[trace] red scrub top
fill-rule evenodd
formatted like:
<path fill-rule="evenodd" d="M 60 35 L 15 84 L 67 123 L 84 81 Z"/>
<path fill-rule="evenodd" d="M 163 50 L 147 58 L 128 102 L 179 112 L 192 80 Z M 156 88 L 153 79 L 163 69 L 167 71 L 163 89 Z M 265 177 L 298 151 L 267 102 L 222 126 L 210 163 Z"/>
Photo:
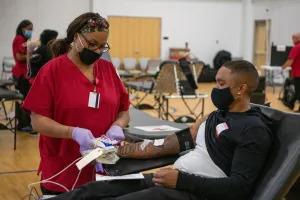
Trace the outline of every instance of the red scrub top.
<path fill-rule="evenodd" d="M 34 81 L 32 86 L 24 102 L 24 108 L 32 112 L 54 119 L 55 121 L 65 125 L 90 129 L 96 138 L 104 134 L 116 119 L 119 112 L 128 110 L 129 106 L 129 99 L 128 94 L 115 69 L 110 62 L 103 60 L 97 61 L 94 65 L 94 69 L 97 79 L 96 89 L 100 96 L 100 107 L 97 109 L 88 107 L 88 102 L 89 92 L 94 91 L 94 86 L 65 54 L 52 60 L 42 67 Z M 48 137 L 41 133 L 39 142 L 40 154 L 41 159 L 39 169 L 42 173 L 41 179 L 46 179 L 59 172 L 80 156 L 79 145 L 71 139 L 63 139 Z M 79 172 L 75 165 L 73 166 L 51 181 L 57 182 L 71 189 Z M 95 175 L 94 166 L 91 164 L 82 170 L 77 186 L 95 180 Z M 47 183 L 42 185 L 48 190 L 65 192 L 62 188 L 53 184 Z"/>
<path fill-rule="evenodd" d="M 24 54 L 26 55 L 27 51 L 26 44 L 26 39 L 24 36 L 20 35 L 16 35 L 16 36 L 13 41 L 12 47 L 13 51 L 13 56 L 16 64 L 15 65 L 12 70 L 12 73 L 14 77 L 18 78 L 22 76 L 25 76 L 27 72 L 27 67 L 26 60 L 24 61 L 20 61 L 16 59 L 16 55 L 17 53 Z"/>
<path fill-rule="evenodd" d="M 291 50 L 289 54 L 288 58 L 293 60 L 293 62 L 291 66 L 292 70 L 292 76 L 296 78 L 300 78 L 300 43 L 297 43 Z"/>

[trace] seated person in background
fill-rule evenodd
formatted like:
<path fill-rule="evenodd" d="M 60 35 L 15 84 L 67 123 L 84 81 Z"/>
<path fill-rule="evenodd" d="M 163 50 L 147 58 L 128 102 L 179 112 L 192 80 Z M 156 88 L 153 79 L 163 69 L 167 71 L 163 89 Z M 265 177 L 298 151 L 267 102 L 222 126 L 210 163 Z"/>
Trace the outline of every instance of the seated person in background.
<path fill-rule="evenodd" d="M 216 77 L 217 87 L 212 90 L 211 97 L 213 103 L 218 109 L 201 120 L 197 121 L 192 127 L 178 132 L 165 138 L 164 143 L 160 146 L 154 146 L 153 142 L 142 148 L 142 142 L 129 144 L 120 147 L 118 154 L 123 157 L 142 159 L 158 157 L 175 154 L 194 148 L 188 153 L 180 157 L 175 163 L 173 168 L 160 169 L 157 173 L 147 175 L 141 180 L 128 180 L 105 182 L 92 182 L 70 192 L 54 197 L 53 199 L 116 199 L 120 200 L 135 199 L 149 200 L 156 199 L 195 200 L 214 199 L 239 200 L 248 199 L 262 170 L 272 144 L 272 133 L 269 127 L 271 121 L 261 113 L 259 109 L 250 107 L 250 95 L 256 88 L 258 84 L 258 74 L 253 64 L 246 61 L 233 61 L 224 64 L 218 71 Z"/>
<path fill-rule="evenodd" d="M 32 82 L 37 74 L 41 67 L 45 64 L 51 59 L 52 59 L 52 55 L 51 51 L 49 47 L 49 43 L 54 40 L 55 40 L 58 35 L 58 32 L 54 30 L 51 30 L 47 29 L 43 31 L 40 36 L 40 41 L 41 45 L 35 50 L 33 52 L 30 58 L 29 63 L 29 72 L 30 82 Z"/>

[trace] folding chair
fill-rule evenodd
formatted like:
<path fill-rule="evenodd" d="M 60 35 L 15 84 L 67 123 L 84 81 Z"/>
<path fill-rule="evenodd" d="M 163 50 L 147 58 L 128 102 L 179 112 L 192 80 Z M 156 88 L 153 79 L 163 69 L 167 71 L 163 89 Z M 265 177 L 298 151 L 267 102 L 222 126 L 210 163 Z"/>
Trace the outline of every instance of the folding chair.
<path fill-rule="evenodd" d="M 134 80 L 138 78 L 142 75 L 142 71 L 138 69 L 137 68 L 137 62 L 136 58 L 131 57 L 127 57 L 123 59 L 123 62 L 124 70 L 119 70 L 119 74 L 123 80 L 125 82 Z"/>
<path fill-rule="evenodd" d="M 127 57 L 123 59 L 124 69 L 127 70 L 132 70 L 136 68 L 136 66 L 137 62 L 135 58 Z"/>
<path fill-rule="evenodd" d="M 128 89 L 129 94 L 131 95 L 133 100 L 137 100 L 136 101 L 133 105 L 135 107 L 142 110 L 147 109 L 153 109 L 155 108 L 151 105 L 144 103 L 142 103 L 146 98 L 149 94 L 151 94 L 153 90 L 154 82 L 149 80 L 147 81 L 133 81 L 125 82 L 125 84 Z M 140 95 L 141 91 L 143 93 L 141 97 Z"/>
<path fill-rule="evenodd" d="M 138 100 L 137 101 L 134 105 L 136 108 L 141 109 L 154 109 L 154 108 L 156 104 L 152 105 L 150 105 L 146 103 L 142 103 L 148 95 L 152 93 L 159 70 L 160 69 L 161 61 L 160 59 L 149 59 L 147 63 L 146 71 L 135 79 L 136 80 L 129 81 L 125 81 L 125 84 L 128 89 L 129 93 L 135 96 L 134 99 Z M 141 91 L 143 93 L 141 97 L 139 95 Z"/>
<path fill-rule="evenodd" d="M 0 87 L 6 89 L 10 89 L 8 88 L 15 85 L 15 82 L 12 80 L 0 80 Z"/>
<path fill-rule="evenodd" d="M 5 106 L 5 102 L 8 101 L 13 101 L 15 104 L 15 114 L 16 112 L 16 105 L 17 101 L 19 101 L 23 100 L 23 98 L 22 94 L 18 93 L 18 92 L 2 88 L 1 86 L 0 88 L 0 97 L 1 105 L 3 109 L 7 123 L 3 125 L 14 134 L 14 151 L 16 148 L 16 136 L 17 120 L 15 116 L 10 116 L 7 112 L 7 110 Z"/>
<path fill-rule="evenodd" d="M 12 78 L 12 69 L 15 64 L 14 58 L 10 57 L 4 56 L 6 57 L 3 57 L 2 63 L 2 67 L 1 80 L 6 79 L 6 80 Z"/>
<path fill-rule="evenodd" d="M 115 68 L 119 70 L 121 62 L 119 58 L 117 57 L 113 57 L 112 59 L 112 63 Z"/>
<path fill-rule="evenodd" d="M 143 72 L 146 72 L 149 59 L 150 58 L 140 58 L 139 60 L 139 64 L 140 68 Z"/>
<path fill-rule="evenodd" d="M 5 78 L 4 80 L 0 80 L 0 87 L 4 89 L 11 90 L 13 90 L 14 92 L 15 81 L 11 79 L 6 80 Z M 10 109 L 10 113 L 11 112 L 13 111 L 14 103 L 13 101 L 12 101 Z"/>
<path fill-rule="evenodd" d="M 161 62 L 162 63 L 161 59 L 151 59 L 149 60 L 148 61 L 147 66 L 146 73 L 150 75 L 155 75 L 159 72 L 160 66 Z"/>

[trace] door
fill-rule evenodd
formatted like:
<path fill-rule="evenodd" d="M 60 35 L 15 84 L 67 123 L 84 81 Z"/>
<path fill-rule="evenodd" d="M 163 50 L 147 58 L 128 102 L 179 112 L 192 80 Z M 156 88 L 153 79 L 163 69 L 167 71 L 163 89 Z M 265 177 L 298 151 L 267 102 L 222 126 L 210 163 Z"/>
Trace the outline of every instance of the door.
<path fill-rule="evenodd" d="M 255 65 L 259 68 L 263 65 L 264 65 L 268 64 L 270 48 L 269 46 L 270 42 L 269 40 L 270 38 L 270 20 L 257 20 L 255 21 L 254 40 L 254 56 L 253 60 Z"/>
<path fill-rule="evenodd" d="M 111 48 L 110 52 L 112 57 L 118 57 L 123 60 L 124 57 L 133 57 L 138 59 L 144 57 L 152 59 L 160 58 L 161 40 L 161 18 L 139 17 L 108 16 L 108 19 L 110 26 L 109 44 Z"/>

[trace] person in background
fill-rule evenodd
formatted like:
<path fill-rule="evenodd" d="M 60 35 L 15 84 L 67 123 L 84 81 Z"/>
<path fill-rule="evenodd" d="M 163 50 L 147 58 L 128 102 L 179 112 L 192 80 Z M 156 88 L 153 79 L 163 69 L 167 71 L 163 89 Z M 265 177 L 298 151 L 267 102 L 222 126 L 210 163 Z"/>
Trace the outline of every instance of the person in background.
<path fill-rule="evenodd" d="M 30 86 L 29 82 L 26 76 L 27 72 L 27 41 L 31 38 L 32 34 L 33 26 L 32 22 L 28 20 L 22 20 L 17 27 L 16 32 L 15 38 L 13 40 L 12 46 L 13 56 L 16 63 L 12 70 L 13 79 L 15 80 L 16 87 L 25 98 L 29 90 Z M 30 122 L 30 118 L 29 114 L 24 111 L 19 104 L 17 104 L 16 111 L 16 117 L 18 121 L 17 129 L 23 131 L 27 131 L 33 134 Z"/>
<path fill-rule="evenodd" d="M 58 57 L 52 59 L 40 69 L 26 98 L 23 105 L 25 109 L 31 112 L 32 125 L 34 129 L 40 133 L 39 147 L 41 159 L 39 169 L 41 173 L 41 179 L 44 180 L 49 178 L 61 171 L 77 159 L 81 158 L 81 152 L 93 148 L 97 137 L 106 136 L 112 139 L 122 141 L 125 137 L 122 129 L 129 123 L 129 99 L 128 94 L 116 71 L 111 62 L 101 59 L 101 54 L 109 50 L 109 46 L 107 42 L 109 31 L 109 25 L 107 21 L 97 13 L 88 12 L 79 16 L 71 22 L 67 29 L 67 36 L 63 39 L 55 40 L 52 46 L 58 48 L 53 50 Z M 95 180 L 95 170 L 102 172 L 102 165 L 96 164 L 96 168 L 92 163 L 84 168 L 79 172 L 75 164 L 51 180 L 58 184 L 48 183 L 41 183 L 41 189 L 44 194 L 55 194 L 67 191 L 57 184 L 62 185 L 69 190 L 91 181 Z"/>
<path fill-rule="evenodd" d="M 294 46 L 291 50 L 289 54 L 288 58 L 282 67 L 284 69 L 290 66 L 292 71 L 292 77 L 294 82 L 296 95 L 296 100 L 300 101 L 300 32 L 292 35 L 292 39 Z M 299 112 L 300 110 L 300 105 L 298 111 Z"/>
<path fill-rule="evenodd" d="M 41 67 L 45 64 L 52 58 L 52 54 L 49 45 L 49 43 L 57 38 L 58 34 L 58 32 L 54 30 L 47 29 L 43 31 L 40 36 L 40 46 L 35 50 L 33 52 L 30 59 L 29 64 L 29 73 L 30 83 L 32 84 L 33 81 Z"/>

